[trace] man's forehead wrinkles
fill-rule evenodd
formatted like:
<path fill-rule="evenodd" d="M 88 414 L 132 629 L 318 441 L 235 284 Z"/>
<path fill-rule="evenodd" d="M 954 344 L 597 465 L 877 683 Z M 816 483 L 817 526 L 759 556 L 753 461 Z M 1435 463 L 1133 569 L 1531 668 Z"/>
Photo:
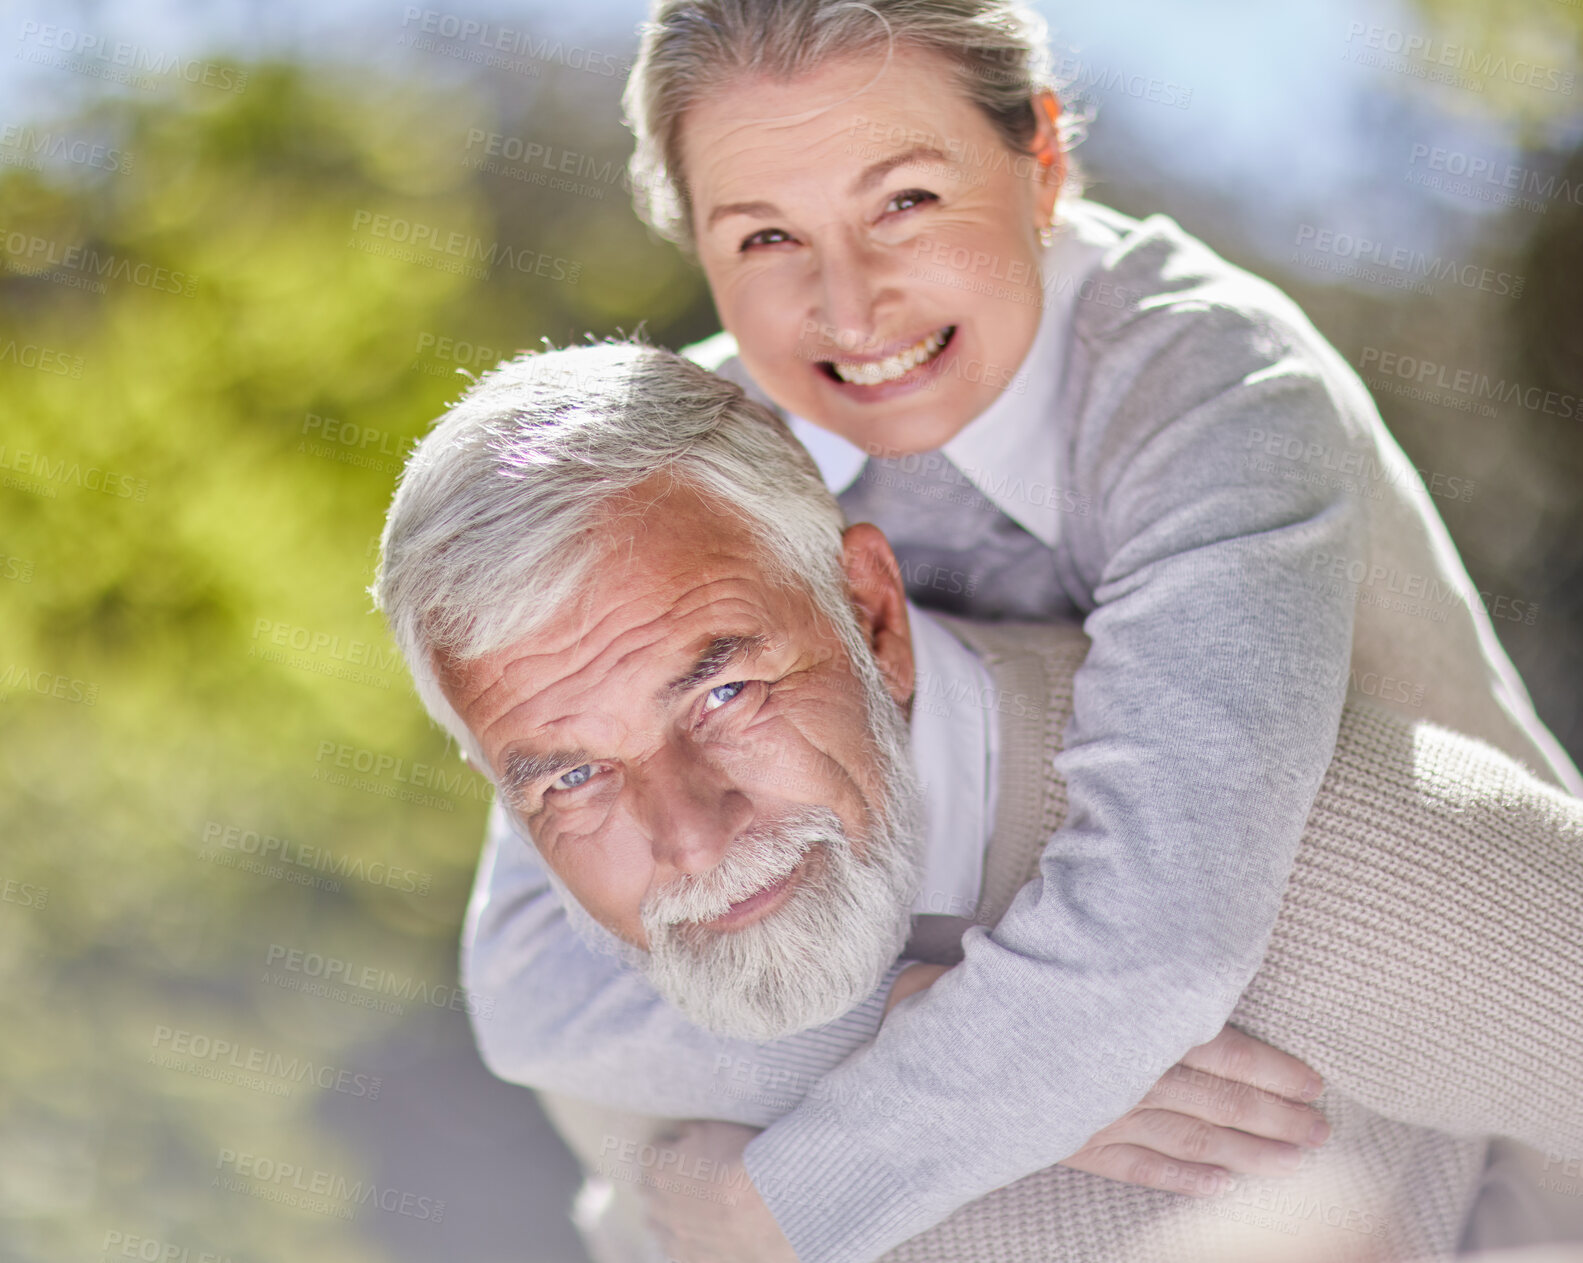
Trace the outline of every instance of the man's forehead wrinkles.
<path fill-rule="evenodd" d="M 485 734 L 526 721 L 537 733 L 566 728 L 600 711 L 595 699 L 599 691 L 611 692 L 623 702 L 617 713 L 630 719 L 635 714 L 625 701 L 649 697 L 654 688 L 641 678 L 668 679 L 681 659 L 694 655 L 707 634 L 724 628 L 750 635 L 767 633 L 767 611 L 745 594 L 713 595 L 709 592 L 735 580 L 724 579 L 701 585 L 683 598 L 691 608 L 662 611 L 618 632 L 609 641 L 591 645 L 595 629 L 585 629 L 562 644 L 518 655 L 502 667 L 501 677 L 489 690 L 508 701 L 518 692 L 525 694 L 487 723 Z M 568 653 L 577 655 L 577 662 L 550 675 L 549 661 Z M 600 622 L 607 623 L 620 612 L 612 609 Z"/>

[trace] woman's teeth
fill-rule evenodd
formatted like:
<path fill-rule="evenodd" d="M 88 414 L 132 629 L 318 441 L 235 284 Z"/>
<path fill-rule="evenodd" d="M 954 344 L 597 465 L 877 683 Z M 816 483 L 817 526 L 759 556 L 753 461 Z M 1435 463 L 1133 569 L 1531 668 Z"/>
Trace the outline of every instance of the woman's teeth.
<path fill-rule="evenodd" d="M 832 370 L 843 382 L 871 386 L 897 380 L 920 364 L 933 359 L 946 345 L 954 326 L 932 334 L 911 347 L 879 361 L 860 363 L 830 361 Z"/>

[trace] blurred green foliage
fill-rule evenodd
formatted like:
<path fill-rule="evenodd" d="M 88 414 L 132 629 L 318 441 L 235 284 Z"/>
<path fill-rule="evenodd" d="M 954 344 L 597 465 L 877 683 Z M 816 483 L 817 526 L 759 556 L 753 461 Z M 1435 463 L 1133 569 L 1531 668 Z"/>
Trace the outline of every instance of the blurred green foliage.
<path fill-rule="evenodd" d="M 1528 143 L 1538 142 L 1555 125 L 1576 122 L 1578 96 L 1583 94 L 1583 84 L 1571 83 L 1565 91 L 1533 89 L 1535 84 L 1549 85 L 1549 70 L 1555 70 L 1557 83 L 1565 82 L 1562 75 L 1574 75 L 1583 53 L 1583 7 L 1564 1 L 1519 6 L 1482 0 L 1413 0 L 1413 5 L 1427 20 L 1427 29 L 1419 33 L 1436 39 L 1434 56 L 1480 74 L 1485 86 L 1479 94 L 1458 93 L 1447 97 L 1446 103 L 1471 113 L 1483 113 L 1512 123 Z"/>
<path fill-rule="evenodd" d="M 52 163 L 0 173 L 0 396 L 5 400 L 0 507 L 0 753 L 6 784 L 0 939 L 0 1256 L 21 1261 L 95 1257 L 107 1230 L 142 1233 L 240 1259 L 375 1259 L 364 1208 L 355 1224 L 212 1187 L 226 1149 L 329 1169 L 351 1181 L 380 1178 L 379 1165 L 326 1130 L 311 1081 L 280 1097 L 153 1064 L 177 1029 L 343 1067 L 398 1022 L 462 1021 L 459 1012 L 409 1001 L 399 1017 L 282 988 L 272 945 L 366 962 L 444 994 L 455 980 L 454 941 L 481 835 L 486 796 L 423 716 L 368 598 L 376 539 L 403 454 L 473 371 L 520 347 L 641 323 L 684 336 L 709 327 L 702 284 L 636 226 L 617 177 L 581 198 L 493 178 L 469 164 L 469 133 L 526 124 L 564 146 L 620 159 L 613 85 L 547 77 L 503 102 L 518 118 L 496 117 L 475 85 L 443 87 L 264 64 L 239 95 L 173 84 L 155 100 L 87 102 L 78 116 L 39 122 L 54 134 L 91 137 L 130 159 L 130 170 Z M 462 235 L 498 261 L 485 277 L 385 254 L 395 243 L 368 230 L 378 215 Z M 246 831 L 283 839 L 307 859 L 266 874 L 242 871 Z M 562 259 L 561 282 L 500 259 Z M 358 773 L 385 754 L 404 763 Z"/>

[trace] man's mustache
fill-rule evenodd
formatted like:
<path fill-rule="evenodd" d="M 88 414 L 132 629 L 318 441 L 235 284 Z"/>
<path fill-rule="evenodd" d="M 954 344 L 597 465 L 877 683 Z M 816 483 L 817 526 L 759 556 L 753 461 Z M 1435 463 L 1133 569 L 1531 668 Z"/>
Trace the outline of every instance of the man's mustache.
<path fill-rule="evenodd" d="M 639 911 L 646 928 L 711 921 L 725 914 L 732 906 L 789 876 L 814 844 L 845 845 L 847 840 L 840 818 L 827 808 L 808 808 L 785 818 L 756 826 L 738 837 L 715 867 L 703 873 L 682 876 L 666 888 L 651 895 Z"/>

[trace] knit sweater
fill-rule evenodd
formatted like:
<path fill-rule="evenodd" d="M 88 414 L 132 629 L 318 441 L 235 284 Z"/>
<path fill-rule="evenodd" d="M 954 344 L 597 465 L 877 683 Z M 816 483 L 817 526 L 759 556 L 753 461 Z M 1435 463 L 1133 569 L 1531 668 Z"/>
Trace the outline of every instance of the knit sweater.
<path fill-rule="evenodd" d="M 1067 1260 L 1420 1259 L 1449 1255 L 1477 1191 L 1486 1134 L 1505 1134 L 1553 1152 L 1583 1153 L 1583 802 L 1547 787 L 1505 756 L 1478 742 L 1367 704 L 1348 704 L 1332 761 L 1307 824 L 1266 957 L 1232 1017 L 1233 1025 L 1306 1061 L 1324 1075 L 1332 1138 L 1289 1180 L 1241 1180 L 1229 1193 L 1208 1202 L 1139 1188 L 1060 1167 L 1043 1170 L 987 1195 L 885 1255 L 886 1263 L 1056 1263 Z M 1003 706 L 998 820 L 986 854 L 984 903 L 960 948 L 969 956 L 1027 882 L 1059 881 L 1063 857 L 1044 848 L 1066 812 L 1064 784 L 1050 769 L 1071 707 L 1071 676 L 1087 652 L 1087 638 L 1071 626 L 975 625 L 951 620 L 950 629 L 982 655 L 1002 698 L 1049 698 L 1048 708 Z M 986 1102 L 986 1127 L 1016 1102 Z M 840 1091 L 839 1073 L 819 1090 Z"/>

